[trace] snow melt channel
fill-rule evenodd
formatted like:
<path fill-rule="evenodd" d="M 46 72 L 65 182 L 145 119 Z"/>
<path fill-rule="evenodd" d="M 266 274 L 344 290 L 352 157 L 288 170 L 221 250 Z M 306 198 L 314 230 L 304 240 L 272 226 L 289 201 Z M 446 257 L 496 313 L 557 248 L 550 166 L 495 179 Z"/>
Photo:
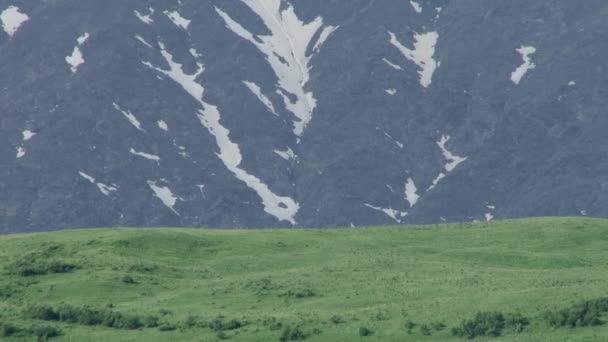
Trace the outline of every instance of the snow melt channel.
<path fill-rule="evenodd" d="M 298 121 L 294 121 L 294 134 L 300 137 L 311 120 L 316 105 L 316 101 L 312 92 L 306 91 L 306 86 L 309 80 L 311 67 L 310 63 L 312 58 L 317 53 L 328 38 L 337 28 L 333 26 L 324 26 L 322 17 L 318 17 L 309 23 L 304 23 L 298 18 L 292 5 L 288 4 L 285 9 L 281 9 L 281 0 L 241 0 L 261 19 L 270 32 L 268 36 L 256 36 L 235 21 L 226 13 L 216 7 L 217 13 L 223 18 L 227 27 L 237 35 L 253 44 L 265 55 L 267 60 L 277 77 L 279 90 L 277 91 L 283 98 L 285 107 L 296 116 Z M 316 37 L 316 41 L 312 41 Z"/>
<path fill-rule="evenodd" d="M 420 84 L 426 88 L 432 83 L 432 78 L 435 71 L 441 64 L 434 59 L 435 48 L 439 37 L 438 32 L 430 32 L 421 34 L 415 33 L 414 37 L 415 41 L 413 50 L 406 47 L 399 41 L 394 33 L 389 31 L 390 43 L 394 46 L 409 60 L 417 65 L 421 69 L 419 70 Z"/>
<path fill-rule="evenodd" d="M 289 197 L 279 196 L 272 192 L 269 187 L 258 178 L 241 168 L 242 155 L 239 146 L 231 140 L 229 135 L 230 131 L 220 123 L 221 116 L 218 107 L 203 101 L 204 87 L 195 81 L 204 71 L 204 65 L 197 61 L 198 69 L 195 73 L 190 75 L 185 73 L 182 65 L 175 61 L 172 54 L 166 50 L 164 45 L 159 42 L 160 52 L 169 66 L 168 70 L 154 66 L 149 62 L 142 62 L 148 67 L 170 78 L 179 85 L 195 100 L 200 104 L 201 108 L 196 115 L 201 123 L 215 139 L 219 149 L 218 156 L 228 170 L 255 192 L 262 200 L 265 212 L 269 213 L 281 221 L 289 221 L 292 225 L 296 223 L 294 218 L 299 209 L 299 204 Z"/>
<path fill-rule="evenodd" d="M 15 6 L 10 6 L 0 13 L 0 21 L 2 25 L 3 30 L 12 38 L 18 30 L 22 24 L 29 20 L 29 18 L 27 14 L 20 12 L 19 8 Z"/>

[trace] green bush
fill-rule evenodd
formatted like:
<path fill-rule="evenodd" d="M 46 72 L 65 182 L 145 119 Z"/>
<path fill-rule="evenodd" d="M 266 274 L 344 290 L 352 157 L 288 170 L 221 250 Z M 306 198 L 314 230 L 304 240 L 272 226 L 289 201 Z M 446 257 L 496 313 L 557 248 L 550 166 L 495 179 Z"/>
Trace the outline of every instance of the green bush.
<path fill-rule="evenodd" d="M 545 317 L 550 325 L 554 327 L 568 327 L 573 328 L 578 327 L 595 326 L 603 324 L 601 317 L 604 314 L 608 312 L 608 298 L 597 298 L 599 299 L 590 300 L 581 302 L 560 310 L 546 313 Z"/>
<path fill-rule="evenodd" d="M 373 335 L 373 331 L 370 329 L 364 326 L 363 326 L 359 328 L 359 335 L 363 337 L 367 337 Z"/>
<path fill-rule="evenodd" d="M 57 328 L 49 326 L 42 326 L 40 327 L 36 327 L 31 329 L 30 334 L 34 336 L 39 340 L 37 341 L 43 341 L 47 340 L 51 338 L 57 337 L 61 335 L 61 331 Z"/>
<path fill-rule="evenodd" d="M 503 314 L 499 312 L 480 312 L 472 319 L 461 321 L 463 322 L 459 326 L 452 329 L 452 334 L 459 337 L 470 338 L 470 339 L 483 336 L 496 337 L 501 335 L 505 327 L 505 318 Z"/>
<path fill-rule="evenodd" d="M 409 320 L 405 323 L 405 327 L 409 335 L 410 334 L 411 334 L 413 329 L 416 327 L 416 323 L 415 323 L 410 320 Z"/>
<path fill-rule="evenodd" d="M 36 255 L 32 254 L 29 254 L 13 262 L 6 267 L 8 273 L 24 277 L 44 275 L 49 274 L 64 273 L 71 272 L 78 267 L 74 264 L 58 260 L 45 262 L 41 261 L 38 261 Z"/>
<path fill-rule="evenodd" d="M 345 321 L 342 317 L 338 315 L 335 315 L 330 318 L 330 322 L 334 324 L 340 324 L 345 323 Z"/>
<path fill-rule="evenodd" d="M 444 330 L 447 326 L 442 322 L 434 322 L 430 324 L 434 331 L 440 331 Z"/>
<path fill-rule="evenodd" d="M 305 340 L 308 336 L 308 334 L 303 331 L 299 326 L 292 327 L 290 326 L 286 326 L 283 331 L 280 338 L 280 341 L 296 341 Z"/>
<path fill-rule="evenodd" d="M 421 324 L 420 331 L 421 333 L 426 336 L 430 336 L 432 333 L 431 329 L 428 325 L 424 324 L 422 326 Z"/>
<path fill-rule="evenodd" d="M 106 309 L 99 309 L 86 306 L 78 307 L 67 305 L 63 305 L 56 308 L 46 305 L 39 305 L 35 306 L 30 306 L 26 311 L 27 315 L 31 318 L 49 321 L 58 321 L 76 324 L 91 326 L 99 325 L 117 329 L 126 329 L 131 330 L 138 329 L 145 326 L 152 327 L 158 325 L 158 318 L 154 316 L 143 317 L 134 315 L 127 315 Z"/>
<path fill-rule="evenodd" d="M 126 284 L 137 284 L 137 283 L 134 278 L 133 279 L 130 275 L 126 275 L 121 278 L 121 282 L 125 283 Z"/>
<path fill-rule="evenodd" d="M 316 294 L 313 290 L 309 289 L 304 289 L 302 290 L 288 290 L 288 291 L 278 296 L 282 297 L 294 298 L 298 299 L 309 298 L 316 296 Z"/>
<path fill-rule="evenodd" d="M 236 319 L 226 320 L 223 316 L 219 316 L 209 322 L 207 326 L 212 330 L 217 332 L 221 331 L 234 330 L 238 329 L 246 325 L 246 322 L 237 320 Z"/>

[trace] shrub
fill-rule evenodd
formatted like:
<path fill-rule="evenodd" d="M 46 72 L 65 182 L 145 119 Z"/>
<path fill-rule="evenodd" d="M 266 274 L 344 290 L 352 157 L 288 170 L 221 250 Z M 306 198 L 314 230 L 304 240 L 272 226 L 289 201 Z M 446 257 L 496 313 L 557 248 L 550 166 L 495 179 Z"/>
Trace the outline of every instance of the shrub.
<path fill-rule="evenodd" d="M 159 320 L 153 316 L 147 317 L 143 317 L 132 315 L 127 315 L 106 309 L 98 309 L 86 306 L 78 307 L 67 305 L 63 305 L 57 308 L 46 305 L 39 305 L 37 306 L 30 306 L 26 311 L 27 315 L 32 318 L 48 321 L 59 321 L 89 326 L 100 325 L 117 329 L 127 329 L 132 330 L 140 328 L 147 324 L 152 325 Z"/>
<path fill-rule="evenodd" d="M 135 279 L 128 275 L 126 275 L 121 278 L 121 282 L 125 283 L 126 284 L 137 284 L 137 281 L 136 283 Z"/>
<path fill-rule="evenodd" d="M 280 338 L 280 341 L 297 341 L 304 340 L 309 336 L 298 326 L 293 327 L 289 326 L 286 326 L 283 331 Z"/>
<path fill-rule="evenodd" d="M 330 318 L 330 322 L 334 324 L 340 324 L 345 323 L 345 321 L 342 317 L 338 315 L 335 315 Z"/>
<path fill-rule="evenodd" d="M 405 327 L 409 335 L 410 334 L 411 334 L 413 329 L 416 327 L 416 323 L 415 323 L 410 320 L 409 320 L 405 323 Z"/>
<path fill-rule="evenodd" d="M 40 327 L 32 328 L 30 333 L 34 336 L 40 341 L 44 341 L 51 338 L 60 336 L 62 331 L 57 328 L 49 326 L 42 326 Z"/>
<path fill-rule="evenodd" d="M 301 290 L 290 290 L 278 296 L 283 297 L 289 297 L 299 299 L 308 298 L 316 296 L 316 294 L 313 290 L 309 289 L 305 289 Z"/>
<path fill-rule="evenodd" d="M 432 333 L 431 329 L 428 325 L 424 324 L 423 323 L 420 328 L 421 333 L 426 336 L 430 336 Z"/>
<path fill-rule="evenodd" d="M 441 331 L 446 328 L 446 324 L 445 324 L 441 322 L 433 322 L 432 324 L 431 322 L 431 327 L 436 331 Z"/>
<path fill-rule="evenodd" d="M 218 332 L 220 331 L 233 330 L 238 329 L 246 325 L 246 322 L 234 319 L 230 320 L 225 320 L 223 316 L 219 316 L 214 319 L 208 323 L 208 327 L 214 331 Z"/>
<path fill-rule="evenodd" d="M 158 327 L 160 331 L 165 331 L 163 332 L 169 331 L 173 331 L 177 329 L 177 327 L 175 324 L 164 322 L 166 323 L 163 323 Z"/>
<path fill-rule="evenodd" d="M 8 273 L 24 277 L 50 274 L 57 273 L 67 273 L 77 268 L 77 266 L 71 263 L 61 261 L 39 262 L 33 254 L 31 254 L 15 261 L 11 264 L 7 266 Z"/>
<path fill-rule="evenodd" d="M 17 334 L 21 332 L 23 330 L 17 327 L 10 324 L 6 324 L 0 323 L 0 337 L 9 337 Z"/>
<path fill-rule="evenodd" d="M 225 340 L 230 338 L 226 333 L 222 331 L 222 332 L 217 333 L 216 337 L 221 340 Z"/>
<path fill-rule="evenodd" d="M 284 325 L 280 322 L 274 317 L 269 317 L 271 318 L 267 318 L 261 323 L 265 326 L 270 327 L 268 328 L 272 331 L 275 331 L 281 329 L 283 326 Z"/>
<path fill-rule="evenodd" d="M 359 335 L 363 337 L 365 337 L 373 335 L 373 331 L 368 328 L 364 326 L 363 326 L 359 328 Z"/>
<path fill-rule="evenodd" d="M 505 319 L 503 314 L 499 312 L 480 312 L 472 319 L 463 321 L 459 326 L 452 329 L 452 334 L 459 337 L 472 338 L 484 336 L 496 337 L 501 335 L 505 327 Z"/>

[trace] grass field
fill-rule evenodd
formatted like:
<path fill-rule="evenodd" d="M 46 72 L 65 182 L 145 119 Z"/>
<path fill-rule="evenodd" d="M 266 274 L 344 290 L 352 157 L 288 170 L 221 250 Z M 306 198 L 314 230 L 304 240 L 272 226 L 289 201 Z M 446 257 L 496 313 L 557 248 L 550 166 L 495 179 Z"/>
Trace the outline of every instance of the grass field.
<path fill-rule="evenodd" d="M 591 219 L 543 218 L 500 222 L 416 227 L 390 227 L 320 230 L 262 230 L 106 229 L 0 236 L 0 324 L 5 326 L 3 341 L 32 341 L 31 328 L 48 326 L 58 328 L 62 333 L 51 341 L 265 341 L 295 340 L 318 341 L 463 341 L 451 330 L 480 312 L 491 311 L 525 316 L 530 322 L 519 331 L 507 325 L 499 337 L 477 337 L 474 341 L 608 341 L 608 324 L 590 327 L 556 328 L 548 323 L 544 313 L 568 307 L 582 300 L 608 297 L 608 221 Z M 32 309 L 49 304 L 54 310 L 69 305 L 146 318 L 159 319 L 148 327 L 129 329 L 62 321 L 56 317 L 47 321 L 33 317 Z"/>

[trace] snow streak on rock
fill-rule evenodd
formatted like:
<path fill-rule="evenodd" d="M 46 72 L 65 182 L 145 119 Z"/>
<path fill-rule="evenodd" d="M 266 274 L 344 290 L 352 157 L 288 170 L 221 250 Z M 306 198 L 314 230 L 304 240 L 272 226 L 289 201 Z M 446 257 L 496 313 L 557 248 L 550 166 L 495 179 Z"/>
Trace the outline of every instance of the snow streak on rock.
<path fill-rule="evenodd" d="M 418 201 L 420 197 L 417 192 L 417 188 L 412 178 L 408 178 L 408 180 L 406 184 L 405 185 L 405 193 L 404 191 L 406 201 L 409 203 L 410 207 L 411 208 L 415 206 Z"/>
<path fill-rule="evenodd" d="M 155 11 L 153 8 L 149 8 L 149 14 L 145 15 L 140 13 L 139 11 L 135 10 L 134 13 L 137 18 L 144 23 L 148 25 L 150 25 L 154 23 L 154 20 L 151 18 Z"/>
<path fill-rule="evenodd" d="M 3 30 L 12 38 L 18 30 L 22 24 L 29 20 L 29 18 L 27 14 L 20 12 L 19 8 L 15 6 L 10 6 L 0 13 L 0 21 L 2 25 Z"/>
<path fill-rule="evenodd" d="M 90 37 L 88 33 L 85 32 L 83 35 L 77 38 L 77 44 L 74 48 L 70 56 L 65 57 L 65 60 L 70 66 L 72 73 L 76 73 L 80 65 L 82 65 L 85 61 L 81 52 L 80 48 L 88 39 Z"/>
<path fill-rule="evenodd" d="M 181 16 L 179 12 L 175 11 L 172 12 L 168 11 L 164 11 L 164 14 L 177 26 L 185 30 L 188 30 L 189 24 L 190 26 L 191 21 Z"/>
<path fill-rule="evenodd" d="M 173 208 L 176 204 L 178 199 L 167 186 L 158 186 L 156 182 L 150 181 L 146 181 L 154 193 L 155 197 L 161 200 L 162 203 L 177 215 L 179 216 L 179 213 Z"/>
<path fill-rule="evenodd" d="M 423 9 L 419 3 L 415 1 L 411 0 L 410 3 L 410 4 L 413 8 L 416 13 L 421 13 Z"/>
<path fill-rule="evenodd" d="M 286 160 L 296 160 L 297 158 L 297 156 L 290 147 L 285 151 L 275 150 L 274 152 L 282 158 Z"/>
<path fill-rule="evenodd" d="M 406 58 L 416 64 L 419 68 L 420 84 L 426 88 L 432 83 L 432 78 L 435 71 L 439 64 L 434 58 L 435 48 L 439 36 L 437 32 L 430 32 L 421 34 L 415 33 L 414 38 L 415 40 L 414 49 L 409 49 L 406 47 L 399 41 L 394 33 L 389 31 L 390 43 L 396 47 Z"/>
<path fill-rule="evenodd" d="M 264 95 L 261 91 L 261 88 L 256 84 L 252 82 L 247 81 L 243 81 L 243 82 L 247 87 L 258 99 L 267 109 L 275 115 L 278 116 L 278 115 L 272 103 L 269 98 Z"/>
<path fill-rule="evenodd" d="M 22 147 L 18 147 L 17 149 L 16 158 L 21 158 L 26 155 L 26 150 Z"/>
<path fill-rule="evenodd" d="M 197 114 L 201 123 L 215 139 L 219 149 L 218 156 L 227 168 L 231 172 L 251 189 L 255 191 L 262 200 L 265 211 L 281 221 L 289 221 L 292 225 L 296 223 L 294 218 L 299 209 L 299 204 L 289 197 L 279 196 L 272 192 L 268 186 L 255 176 L 248 173 L 240 167 L 242 156 L 239 146 L 230 139 L 229 130 L 220 123 L 221 116 L 218 107 L 203 101 L 204 87 L 195 81 L 204 71 L 204 65 L 197 61 L 198 70 L 193 74 L 186 74 L 181 64 L 175 61 L 172 54 L 166 50 L 164 45 L 159 42 L 160 52 L 169 66 L 168 70 L 155 66 L 148 62 L 144 62 L 145 65 L 168 77 L 182 87 L 201 107 Z"/>
<path fill-rule="evenodd" d="M 158 127 L 164 131 L 168 131 L 169 129 L 167 123 L 163 120 L 159 120 L 157 123 Z"/>
<path fill-rule="evenodd" d="M 378 207 L 365 203 L 364 205 L 369 208 L 382 212 L 394 220 L 398 223 L 401 223 L 401 218 L 407 216 L 407 212 L 401 212 L 397 210 L 390 208 L 386 208 Z"/>
<path fill-rule="evenodd" d="M 98 182 L 91 176 L 81 171 L 79 173 L 81 177 L 85 179 L 91 183 L 92 184 L 96 185 L 100 192 L 106 196 L 110 196 L 110 193 L 118 190 L 116 185 L 110 186 L 100 182 Z"/>
<path fill-rule="evenodd" d="M 523 60 L 523 64 L 519 66 L 516 70 L 512 72 L 511 77 L 512 83 L 519 84 L 525 74 L 530 70 L 534 69 L 537 66 L 531 60 L 530 56 L 536 52 L 536 48 L 529 46 L 522 46 L 515 50 L 521 54 Z"/>
<path fill-rule="evenodd" d="M 129 122 L 136 128 L 141 131 L 144 131 L 141 124 L 137 118 L 129 111 L 125 111 L 120 108 L 116 103 L 113 103 L 114 108 L 118 111 L 122 113 Z"/>
<path fill-rule="evenodd" d="M 401 66 L 398 65 L 391 62 L 385 58 L 383 58 L 383 60 L 386 64 L 392 68 L 396 69 L 397 70 L 403 70 Z"/>
<path fill-rule="evenodd" d="M 36 133 L 35 133 L 30 130 L 23 130 L 22 133 L 23 141 L 28 141 L 36 135 Z"/>
<path fill-rule="evenodd" d="M 160 162 L 160 157 L 156 155 L 150 154 L 143 152 L 139 152 L 132 148 L 131 147 L 130 152 L 131 154 L 153 161 Z"/>
<path fill-rule="evenodd" d="M 216 7 L 216 11 L 223 19 L 229 29 L 239 36 L 255 45 L 264 55 L 278 78 L 278 92 L 283 98 L 285 107 L 296 116 L 298 121 L 294 121 L 294 133 L 298 136 L 302 135 L 306 127 L 311 120 L 316 103 L 313 93 L 305 89 L 309 80 L 311 67 L 310 63 L 312 58 L 320 49 L 327 39 L 337 28 L 333 26 L 324 26 L 321 16 L 308 23 L 302 22 L 296 15 L 293 6 L 289 5 L 281 10 L 281 0 L 242 0 L 255 14 L 260 17 L 270 32 L 269 36 L 261 36 L 253 34 L 231 18 L 228 14 Z M 312 42 L 314 37 L 318 37 L 316 41 Z"/>
<path fill-rule="evenodd" d="M 450 136 L 443 135 L 437 143 L 441 150 L 445 158 L 449 162 L 445 166 L 445 170 L 449 172 L 453 171 L 459 164 L 465 161 L 469 157 L 460 157 L 453 154 L 445 147 L 446 143 L 450 140 Z"/>

